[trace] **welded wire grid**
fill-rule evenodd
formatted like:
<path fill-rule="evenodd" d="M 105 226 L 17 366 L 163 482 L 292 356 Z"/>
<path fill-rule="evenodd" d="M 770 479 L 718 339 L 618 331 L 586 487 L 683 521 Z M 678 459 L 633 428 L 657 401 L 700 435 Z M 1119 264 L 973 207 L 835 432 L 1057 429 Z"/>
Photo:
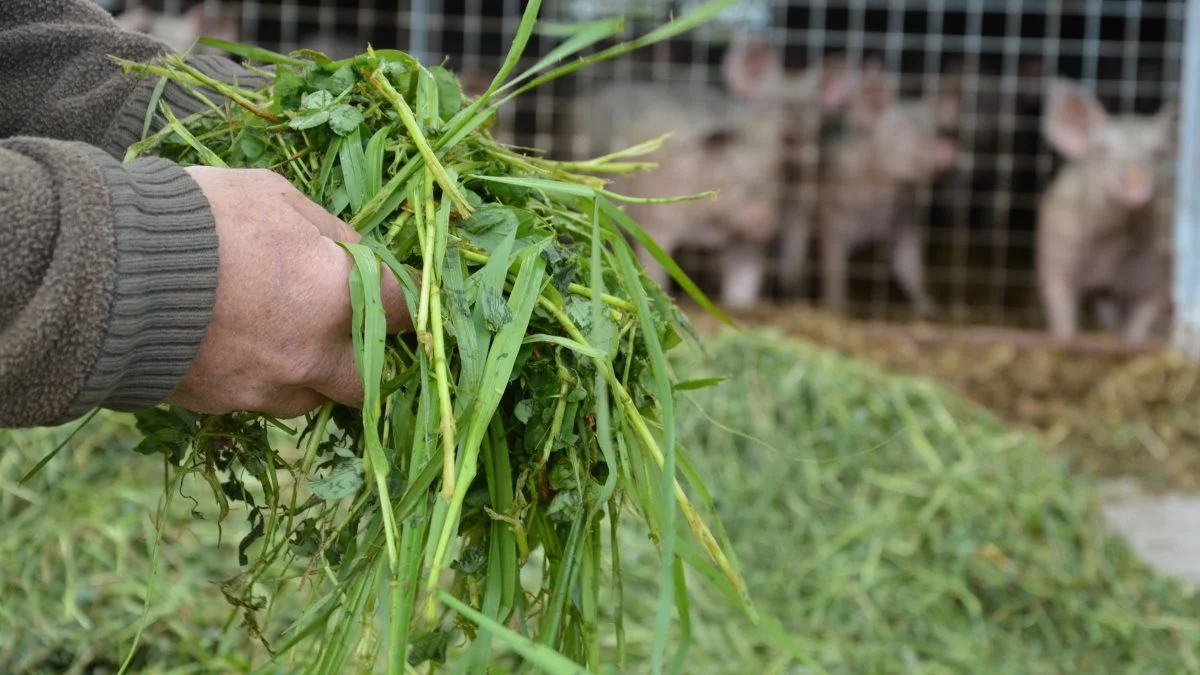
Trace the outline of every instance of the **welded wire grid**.
<path fill-rule="evenodd" d="M 951 70 L 965 73 L 957 139 L 962 151 L 957 168 L 920 196 L 927 282 L 944 319 L 1035 326 L 1043 324 L 1034 269 L 1036 201 L 1060 164 L 1038 133 L 1045 79 L 1055 75 L 1074 78 L 1095 91 L 1110 112 L 1153 112 L 1166 100 L 1178 97 L 1187 4 L 1184 0 L 858 0 L 796 2 L 750 0 L 722 15 L 721 22 L 673 41 L 631 54 L 608 66 L 590 68 L 527 95 L 502 112 L 496 131 L 502 140 L 564 156 L 588 148 L 587 140 L 565 138 L 561 131 L 570 97 L 608 80 L 695 81 L 720 86 L 719 62 L 734 33 L 766 30 L 790 69 L 802 68 L 838 51 L 857 61 L 868 55 L 880 56 L 906 96 L 935 91 Z M 243 39 L 276 49 L 341 47 L 354 54 L 367 44 L 410 50 L 426 62 L 443 59 L 450 68 L 484 79 L 495 73 L 514 33 L 525 3 L 518 0 L 202 0 L 207 13 L 234 12 Z M 628 17 L 626 37 L 643 33 L 699 0 L 543 0 L 542 16 L 549 21 L 582 21 L 623 13 Z M 886 250 L 877 247 L 854 256 L 850 270 L 852 311 L 876 317 L 906 312 L 909 305 L 893 279 Z M 773 282 L 775 270 L 788 262 L 773 258 L 764 295 L 771 300 L 819 300 L 817 246 L 810 246 L 807 291 L 800 297 L 789 297 Z M 685 249 L 676 256 L 705 290 L 716 291 L 719 278 L 715 256 Z M 194 4 L 184 0 L 157 0 L 142 3 L 176 14 Z M 535 37 L 526 54 L 530 62 L 552 47 L 554 40 Z"/>

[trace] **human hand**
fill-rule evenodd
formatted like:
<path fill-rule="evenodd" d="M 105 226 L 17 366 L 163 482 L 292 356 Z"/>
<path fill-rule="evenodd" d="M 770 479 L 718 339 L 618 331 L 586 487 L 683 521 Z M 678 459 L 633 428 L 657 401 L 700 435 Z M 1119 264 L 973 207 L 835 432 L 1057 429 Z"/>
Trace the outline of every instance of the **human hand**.
<path fill-rule="evenodd" d="M 298 416 L 330 400 L 347 405 L 360 406 L 364 391 L 355 360 L 351 330 L 352 312 L 348 279 L 353 264 L 349 253 L 335 242 L 359 242 L 358 233 L 303 195 L 284 178 L 268 170 L 189 167 L 188 171 L 210 202 L 218 236 L 219 266 L 215 308 L 209 328 L 190 371 L 166 402 L 198 412 L 216 414 L 237 411 L 261 412 L 284 418 Z M 384 265 L 381 287 L 389 334 L 413 328 L 399 284 L 391 271 Z"/>

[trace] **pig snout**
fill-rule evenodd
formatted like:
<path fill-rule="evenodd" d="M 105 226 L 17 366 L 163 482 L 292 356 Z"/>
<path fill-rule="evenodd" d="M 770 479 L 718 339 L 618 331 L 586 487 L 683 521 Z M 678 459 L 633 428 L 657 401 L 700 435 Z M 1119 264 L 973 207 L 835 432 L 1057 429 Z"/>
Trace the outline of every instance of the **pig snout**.
<path fill-rule="evenodd" d="M 935 141 L 932 151 L 932 158 L 935 171 L 940 172 L 946 171 L 952 168 L 956 164 L 958 151 L 957 144 L 952 140 L 941 138 Z"/>
<path fill-rule="evenodd" d="M 738 220 L 738 232 L 744 238 L 757 243 L 764 243 L 776 234 L 778 227 L 778 214 L 774 206 L 764 201 L 753 201 L 741 204 Z"/>
<path fill-rule="evenodd" d="M 1147 171 L 1138 167 L 1126 167 L 1116 178 L 1116 183 L 1113 191 L 1117 201 L 1124 206 L 1131 208 L 1137 208 L 1149 202 L 1153 193 L 1153 183 Z"/>

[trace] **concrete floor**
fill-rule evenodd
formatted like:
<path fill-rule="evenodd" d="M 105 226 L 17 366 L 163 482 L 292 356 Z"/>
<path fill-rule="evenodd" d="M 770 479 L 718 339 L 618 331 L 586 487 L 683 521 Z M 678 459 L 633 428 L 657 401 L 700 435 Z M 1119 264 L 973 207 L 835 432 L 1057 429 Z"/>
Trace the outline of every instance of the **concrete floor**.
<path fill-rule="evenodd" d="M 1154 569 L 1200 586 L 1200 495 L 1184 494 L 1151 495 L 1141 492 L 1133 481 L 1114 481 L 1101 487 L 1102 509 L 1107 520 L 1129 543 L 1134 552 Z"/>

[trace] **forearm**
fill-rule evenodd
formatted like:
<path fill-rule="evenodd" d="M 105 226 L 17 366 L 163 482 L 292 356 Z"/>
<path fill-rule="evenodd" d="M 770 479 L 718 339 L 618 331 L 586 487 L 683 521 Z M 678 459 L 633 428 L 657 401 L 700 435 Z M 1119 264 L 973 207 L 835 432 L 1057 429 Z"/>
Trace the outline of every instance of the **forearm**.
<path fill-rule="evenodd" d="M 210 319 L 217 278 L 217 242 L 208 205 L 198 187 L 183 170 L 161 159 L 142 159 L 124 166 L 95 148 L 81 143 L 19 138 L 0 141 L 0 212 L 6 215 L 0 227 L 0 387 L 0 427 L 58 424 L 99 406 L 128 410 L 151 406 L 170 393 L 189 368 Z"/>
<path fill-rule="evenodd" d="M 119 158 L 127 147 L 141 137 L 146 113 L 157 79 L 123 75 L 109 55 L 144 62 L 169 50 L 164 44 L 146 35 L 126 31 L 91 0 L 0 0 L 0 62 L 5 63 L 4 96 L 0 96 L 0 138 L 20 135 L 86 141 Z M 262 82 L 260 77 L 224 58 L 205 56 L 190 59 L 199 69 L 224 81 Z M 166 87 L 162 99 L 181 117 L 200 109 L 201 104 L 174 83 Z M 159 114 L 155 127 L 163 121 Z"/>

